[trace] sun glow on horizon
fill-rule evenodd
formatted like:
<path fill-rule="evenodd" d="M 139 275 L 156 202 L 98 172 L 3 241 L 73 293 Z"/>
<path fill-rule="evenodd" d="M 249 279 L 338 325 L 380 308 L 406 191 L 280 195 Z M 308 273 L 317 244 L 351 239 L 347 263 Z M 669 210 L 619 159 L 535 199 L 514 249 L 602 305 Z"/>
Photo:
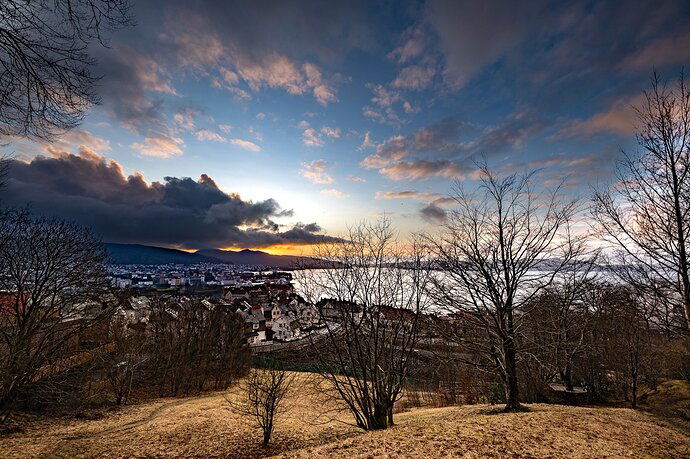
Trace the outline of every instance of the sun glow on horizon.
<path fill-rule="evenodd" d="M 283 255 L 306 256 L 314 255 L 314 247 L 309 245 L 300 245 L 281 244 L 265 247 L 247 247 L 246 249 L 260 251 L 273 255 Z M 234 247 L 229 247 L 225 248 L 219 248 L 219 250 L 238 252 L 245 249 Z"/>

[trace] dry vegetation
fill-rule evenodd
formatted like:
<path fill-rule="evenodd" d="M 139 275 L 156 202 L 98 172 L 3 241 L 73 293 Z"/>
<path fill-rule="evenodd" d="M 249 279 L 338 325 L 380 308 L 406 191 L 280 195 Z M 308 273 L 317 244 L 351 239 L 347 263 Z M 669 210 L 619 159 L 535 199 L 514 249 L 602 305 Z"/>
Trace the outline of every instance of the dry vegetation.
<path fill-rule="evenodd" d="M 396 427 L 385 431 L 373 432 L 320 446 L 294 451 L 285 456 L 307 458 L 328 457 L 545 457 L 687 457 L 690 453 L 690 436 L 672 428 L 651 415 L 627 409 L 603 408 L 584 408 L 537 404 L 528 406 L 532 410 L 527 413 L 498 413 L 496 409 L 485 406 L 471 406 L 416 410 L 399 416 Z"/>
<path fill-rule="evenodd" d="M 301 373 L 295 387 L 302 389 L 287 400 L 292 408 L 278 424 L 270 448 L 264 451 L 261 446 L 261 432 L 233 414 L 222 392 L 182 399 L 164 399 L 137 406 L 128 406 L 95 420 L 55 420 L 35 423 L 24 431 L 3 437 L 0 457 L 256 457 L 278 455 L 285 457 L 498 457 L 514 456 L 519 457 L 688 457 L 690 453 L 690 434 L 680 426 L 672 426 L 654 415 L 625 408 L 582 408 L 553 405 L 530 405 L 530 413 L 496 414 L 496 409 L 484 405 L 413 410 L 399 415 L 392 429 L 367 433 L 337 421 L 309 425 L 304 420 L 317 418 L 323 407 L 301 392 L 311 386 L 307 376 Z M 341 421 L 350 421 L 345 415 Z"/>

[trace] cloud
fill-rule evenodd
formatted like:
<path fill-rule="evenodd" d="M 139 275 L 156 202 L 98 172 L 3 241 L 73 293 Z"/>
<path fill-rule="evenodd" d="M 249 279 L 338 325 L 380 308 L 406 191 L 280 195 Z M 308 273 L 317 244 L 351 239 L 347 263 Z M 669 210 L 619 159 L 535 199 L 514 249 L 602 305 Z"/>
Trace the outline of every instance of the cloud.
<path fill-rule="evenodd" d="M 372 84 L 365 85 L 372 91 L 372 95 L 371 102 L 377 107 L 365 106 L 362 109 L 362 115 L 382 124 L 389 124 L 393 126 L 400 126 L 404 122 L 397 113 L 396 106 L 401 106 L 406 113 L 413 113 L 417 111 L 402 95 L 400 91 L 392 85 Z M 407 80 L 400 80 L 398 83 L 402 85 L 410 85 L 421 84 L 421 80 L 415 83 L 411 79 Z"/>
<path fill-rule="evenodd" d="M 521 161 L 504 164 L 501 168 L 504 173 L 523 173 L 527 171 L 539 170 L 539 180 L 542 185 L 549 186 L 559 185 L 567 176 L 567 187 L 590 186 L 602 179 L 606 180 L 612 173 L 618 158 L 619 150 L 615 144 L 593 152 L 585 152 L 579 151 L 575 154 L 568 154 L 564 153 L 533 161 Z"/>
<path fill-rule="evenodd" d="M 652 68 L 659 68 L 667 65 L 687 63 L 690 58 L 690 31 L 685 34 L 662 38 L 654 41 L 643 48 L 637 53 L 631 55 L 622 62 L 621 67 L 623 70 L 648 72 Z"/>
<path fill-rule="evenodd" d="M 389 138 L 383 143 L 378 145 L 375 154 L 367 156 L 361 161 L 360 165 L 367 169 L 378 169 L 387 165 L 392 162 L 400 160 L 406 157 L 410 154 L 407 144 L 407 140 L 405 136 L 397 135 Z"/>
<path fill-rule="evenodd" d="M 390 191 L 386 192 L 376 192 L 376 199 L 411 199 L 424 201 L 428 201 L 445 200 L 448 196 L 438 193 L 425 192 L 409 191 Z"/>
<path fill-rule="evenodd" d="M 419 151 L 430 151 L 451 152 L 458 149 L 459 137 L 462 134 L 469 134 L 473 133 L 473 128 L 470 123 L 464 122 L 451 117 L 448 117 L 441 120 L 415 132 L 411 137 L 412 141 L 412 148 Z"/>
<path fill-rule="evenodd" d="M 350 175 L 349 174 L 348 179 L 350 181 L 358 183 L 362 183 L 366 182 L 366 179 L 363 178 L 358 176 Z"/>
<path fill-rule="evenodd" d="M 257 139 L 259 141 L 263 141 L 263 135 L 252 126 L 251 126 L 247 129 L 247 133 L 251 135 Z"/>
<path fill-rule="evenodd" d="M 403 108 L 406 113 L 410 114 L 419 112 L 420 109 L 417 107 L 412 106 L 408 101 L 404 101 L 403 104 Z"/>
<path fill-rule="evenodd" d="M 258 11 L 215 4 L 206 10 L 197 9 L 193 11 L 179 5 L 175 10 L 187 19 L 183 22 L 172 20 L 173 14 L 168 17 L 168 25 L 170 32 L 164 35 L 164 43 L 172 50 L 180 65 L 193 69 L 199 74 L 210 78 L 212 86 L 230 91 L 243 100 L 251 96 L 240 86 L 245 84 L 252 91 L 257 92 L 265 88 L 281 89 L 293 95 L 311 94 L 320 105 L 325 106 L 338 101 L 337 84 L 341 79 L 339 75 L 325 76 L 320 66 L 302 56 L 305 52 L 298 50 L 295 38 L 299 31 L 292 27 L 292 36 L 283 42 L 276 38 L 284 30 L 287 23 L 274 24 L 271 18 L 264 15 L 257 15 Z M 287 21 L 295 14 L 282 7 L 268 6 L 260 10 L 275 8 L 281 10 L 280 15 Z M 245 21 L 249 16 L 254 27 L 248 30 Z M 299 22 L 305 22 L 307 16 L 291 18 Z M 213 15 L 206 15 L 204 11 L 213 11 Z M 316 43 L 304 43 L 310 48 Z M 243 22 L 237 23 L 241 16 Z"/>
<path fill-rule="evenodd" d="M 301 172 L 302 176 L 306 178 L 315 184 L 329 184 L 334 183 L 335 179 L 327 173 L 329 166 L 325 160 L 315 160 L 310 163 L 303 163 Z"/>
<path fill-rule="evenodd" d="M 123 126 L 137 133 L 143 133 L 152 128 L 161 129 L 167 126 L 163 112 L 163 99 L 156 94 L 173 95 L 178 94 L 169 81 L 163 79 L 165 72 L 159 63 L 155 60 L 140 53 L 124 45 L 117 45 L 110 49 L 99 56 L 98 70 L 103 75 L 102 86 L 107 88 L 107 91 L 102 91 L 103 107 L 111 116 L 121 122 Z"/>
<path fill-rule="evenodd" d="M 528 1 L 509 7 L 504 2 L 497 0 L 484 1 L 481 5 L 468 1 L 441 0 L 429 3 L 426 13 L 427 19 L 439 38 L 439 45 L 445 60 L 444 74 L 446 81 L 451 87 L 458 88 L 462 87 L 486 66 L 496 61 L 511 49 L 519 45 L 540 15 L 542 1 Z"/>
<path fill-rule="evenodd" d="M 501 0 L 490 0 L 479 3 L 468 0 L 436 0 L 425 5 L 421 27 L 438 40 L 433 42 L 441 55 L 440 66 L 445 85 L 453 91 L 472 83 L 478 91 L 507 90 L 520 91 L 521 98 L 532 97 L 543 110 L 547 105 L 562 108 L 579 99 L 579 95 L 599 93 L 611 88 L 611 81 L 627 73 L 649 72 L 655 66 L 660 69 L 686 62 L 690 56 L 690 36 L 688 32 L 687 5 L 683 0 L 670 0 L 662 3 L 652 0 L 638 0 L 632 9 L 627 2 L 577 0 L 569 2 L 555 2 L 547 0 L 528 0 L 512 3 L 509 7 Z M 619 81 L 629 87 L 640 83 L 633 80 Z"/>
<path fill-rule="evenodd" d="M 521 148 L 524 142 L 542 132 L 548 125 L 545 119 L 534 110 L 518 110 L 506 116 L 498 125 L 488 127 L 481 133 L 479 137 L 464 145 L 460 145 L 460 151 L 466 152 L 475 155 L 479 154 L 489 156 Z"/>
<path fill-rule="evenodd" d="M 230 143 L 246 150 L 254 152 L 260 152 L 261 150 L 260 146 L 259 146 L 254 143 L 250 141 L 236 138 L 237 139 L 232 139 L 231 138 Z"/>
<path fill-rule="evenodd" d="M 613 133 L 622 136 L 632 136 L 636 131 L 637 114 L 634 107 L 639 107 L 643 101 L 643 96 L 638 96 L 631 98 L 626 98 L 615 101 L 606 109 L 584 120 L 575 120 L 571 122 L 554 137 L 556 140 L 566 138 L 578 136 L 589 136 L 602 133 Z"/>
<path fill-rule="evenodd" d="M 195 135 L 198 140 L 203 141 L 227 142 L 226 138 L 217 133 L 207 129 L 202 129 L 197 131 Z"/>
<path fill-rule="evenodd" d="M 312 89 L 314 97 L 321 105 L 325 106 L 329 103 L 338 101 L 337 94 L 336 96 L 337 91 L 332 83 L 323 79 L 321 72 L 316 65 L 309 63 L 304 63 L 304 71 L 306 75 L 306 86 Z"/>
<path fill-rule="evenodd" d="M 81 148 L 85 148 L 99 152 L 104 152 L 111 149 L 109 141 L 100 137 L 95 136 L 88 131 L 77 129 L 73 129 L 60 136 L 50 143 L 42 143 L 43 150 L 49 153 L 56 151 L 75 150 Z"/>
<path fill-rule="evenodd" d="M 440 177 L 450 179 L 461 179 L 466 171 L 463 171 L 458 164 L 449 161 L 441 160 L 437 161 L 419 160 L 414 161 L 399 161 L 380 169 L 379 172 L 384 175 L 393 180 L 409 180 L 413 181 L 425 179 L 431 177 Z"/>
<path fill-rule="evenodd" d="M 255 118 L 258 120 L 264 120 L 266 116 L 263 112 L 261 112 L 257 114 Z"/>
<path fill-rule="evenodd" d="M 336 189 L 324 189 L 320 191 L 321 194 L 338 198 L 342 198 L 347 196 L 345 193 Z"/>
<path fill-rule="evenodd" d="M 305 146 L 314 147 L 320 147 L 324 145 L 324 141 L 320 137 L 317 132 L 314 128 L 308 128 L 303 131 L 303 136 L 302 141 Z"/>
<path fill-rule="evenodd" d="M 453 205 L 457 202 L 450 196 L 438 193 L 410 191 L 390 191 L 388 192 L 376 192 L 376 199 L 409 199 L 427 202 L 424 206 L 420 208 L 419 212 L 423 219 L 438 222 L 444 222 L 447 216 L 447 211 L 441 208 L 441 206 L 449 206 Z"/>
<path fill-rule="evenodd" d="M 238 194 L 221 191 L 212 178 L 204 174 L 197 181 L 190 178 L 166 177 L 163 182 L 147 182 L 139 172 L 126 176 L 120 164 L 83 148 L 76 154 L 66 153 L 50 158 L 38 157 L 29 162 L 11 160 L 7 184 L 3 199 L 7 205 L 29 206 L 34 213 L 59 216 L 90 227 L 107 242 L 139 243 L 188 248 L 225 247 L 264 247 L 277 244 L 308 244 L 339 241 L 321 234 L 318 224 L 298 224 L 283 230 L 273 219 L 293 216 L 293 211 L 284 209 L 273 199 L 255 202 L 244 200 Z"/>
<path fill-rule="evenodd" d="M 383 124 L 388 124 L 392 126 L 399 127 L 403 122 L 393 107 L 388 107 L 384 109 L 376 109 L 368 106 L 364 106 L 362 110 L 362 115 L 378 123 Z"/>
<path fill-rule="evenodd" d="M 159 135 L 154 137 L 147 137 L 144 139 L 144 143 L 133 143 L 129 146 L 138 151 L 140 155 L 161 158 L 169 158 L 173 156 L 181 156 L 183 153 L 180 147 L 183 143 L 182 139 L 164 135 Z"/>
<path fill-rule="evenodd" d="M 370 131 L 366 131 L 366 132 L 364 136 L 362 144 L 358 147 L 358 151 L 363 151 L 371 147 L 375 147 L 376 143 L 371 140 L 371 136 Z"/>
<path fill-rule="evenodd" d="M 408 134 L 392 136 L 376 148 L 376 153 L 366 157 L 360 162 L 360 166 L 366 169 L 376 169 L 382 174 L 394 180 L 420 180 L 432 177 L 439 177 L 451 179 L 460 179 L 474 168 L 474 161 L 478 156 L 490 157 L 507 152 L 521 149 L 524 143 L 542 132 L 547 126 L 546 121 L 533 110 L 518 110 L 508 115 L 494 125 L 482 127 L 450 117 Z"/>
<path fill-rule="evenodd" d="M 339 138 L 341 134 L 341 132 L 339 128 L 333 128 L 325 126 L 321 128 L 321 133 L 331 138 Z"/>
<path fill-rule="evenodd" d="M 388 89 L 386 86 L 378 84 L 368 85 L 368 87 L 373 91 L 373 96 L 371 99 L 372 102 L 380 107 L 390 107 L 396 102 L 400 100 L 400 95 L 398 92 Z"/>
<path fill-rule="evenodd" d="M 184 111 L 175 114 L 173 118 L 175 124 L 179 126 L 182 130 L 187 131 L 193 131 L 195 128 L 195 124 L 194 117 L 196 113 L 194 110 L 188 109 Z"/>
<path fill-rule="evenodd" d="M 407 63 L 414 58 L 418 57 L 423 51 L 426 45 L 427 40 L 425 35 L 421 28 L 416 27 L 409 29 L 404 33 L 401 44 L 388 54 L 389 58 L 396 61 L 401 64 Z"/>
<path fill-rule="evenodd" d="M 420 213 L 423 218 L 430 221 L 437 222 L 444 222 L 447 218 L 447 211 L 433 204 L 429 204 L 420 209 Z"/>
<path fill-rule="evenodd" d="M 232 126 L 228 124 L 219 124 L 218 127 L 221 131 L 227 134 L 232 130 Z"/>
<path fill-rule="evenodd" d="M 427 67 L 416 65 L 412 65 L 402 69 L 391 85 L 396 88 L 405 89 L 418 90 L 423 89 L 430 85 L 431 82 L 435 73 L 435 69 L 431 67 Z"/>

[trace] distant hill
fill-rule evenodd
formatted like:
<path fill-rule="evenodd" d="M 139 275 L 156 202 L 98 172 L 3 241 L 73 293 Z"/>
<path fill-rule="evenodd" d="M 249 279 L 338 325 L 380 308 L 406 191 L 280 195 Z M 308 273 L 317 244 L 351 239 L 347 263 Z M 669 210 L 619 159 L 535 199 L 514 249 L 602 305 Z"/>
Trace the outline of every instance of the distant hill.
<path fill-rule="evenodd" d="M 208 263 L 221 263 L 220 260 L 195 253 L 191 253 L 175 249 L 164 248 L 137 244 L 104 243 L 110 259 L 107 261 L 112 264 L 148 264 L 152 265 L 167 264 L 185 264 Z"/>
<path fill-rule="evenodd" d="M 265 252 L 246 249 L 245 250 L 235 251 L 215 249 L 206 249 L 195 252 L 200 255 L 217 259 L 227 263 L 232 263 L 238 265 L 261 266 L 283 268 L 290 268 L 302 266 L 306 263 L 313 264 L 316 260 L 306 257 L 283 255 L 272 255 Z"/>
<path fill-rule="evenodd" d="M 109 255 L 109 264 L 148 264 L 152 265 L 169 264 L 221 263 L 261 267 L 294 268 L 307 264 L 316 267 L 319 261 L 308 257 L 281 255 L 272 255 L 265 252 L 246 249 L 239 251 L 234 251 L 215 249 L 206 249 L 191 253 L 180 250 L 137 244 L 104 243 Z"/>

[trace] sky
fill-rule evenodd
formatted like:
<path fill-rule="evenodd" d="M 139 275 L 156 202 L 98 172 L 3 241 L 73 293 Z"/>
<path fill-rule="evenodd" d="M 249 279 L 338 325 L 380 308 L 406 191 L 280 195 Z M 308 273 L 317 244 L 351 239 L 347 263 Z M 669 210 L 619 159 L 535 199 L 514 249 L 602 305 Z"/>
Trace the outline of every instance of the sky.
<path fill-rule="evenodd" d="M 98 61 L 100 105 L 91 109 L 80 127 L 49 143 L 14 139 L 2 149 L 14 158 L 3 200 L 12 204 L 28 204 L 35 212 L 58 215 L 91 227 L 107 241 L 183 248 L 261 248 L 273 253 L 308 253 L 315 241 L 335 241 L 350 225 L 387 215 L 401 235 L 436 227 L 445 217 L 453 186 L 477 187 L 477 161 L 483 160 L 500 173 L 523 173 L 540 167 L 539 185 L 549 188 L 567 176 L 567 193 L 587 199 L 594 188 L 609 184 L 621 151 L 635 152 L 635 111 L 654 69 L 671 82 L 690 61 L 690 1 L 414 1 L 244 2 L 172 0 L 164 2 L 138 1 L 133 10 L 137 25 L 111 34 L 107 49 L 95 43 L 90 52 Z"/>

